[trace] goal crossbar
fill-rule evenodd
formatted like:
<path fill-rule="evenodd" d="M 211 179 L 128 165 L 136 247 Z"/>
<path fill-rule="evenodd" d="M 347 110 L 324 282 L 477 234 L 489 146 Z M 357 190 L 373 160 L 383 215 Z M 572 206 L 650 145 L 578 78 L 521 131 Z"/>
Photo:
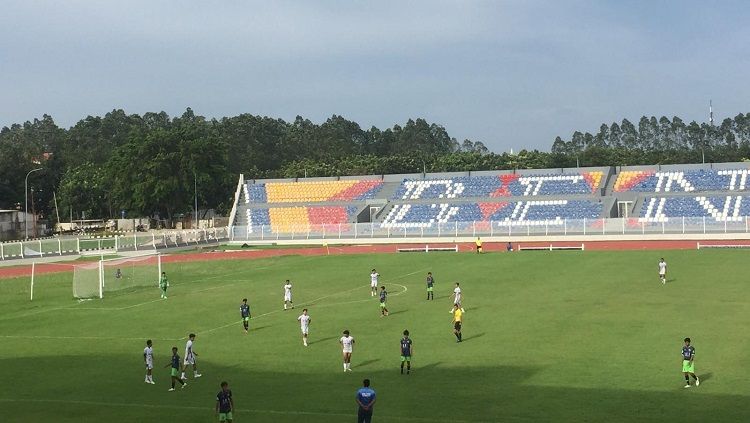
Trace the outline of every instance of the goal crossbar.
<path fill-rule="evenodd" d="M 157 252 L 151 252 L 127 257 L 103 259 L 92 263 L 75 267 L 73 282 L 73 293 L 75 298 L 103 298 L 105 292 L 115 291 L 140 287 L 157 287 L 161 269 L 161 255 Z"/>

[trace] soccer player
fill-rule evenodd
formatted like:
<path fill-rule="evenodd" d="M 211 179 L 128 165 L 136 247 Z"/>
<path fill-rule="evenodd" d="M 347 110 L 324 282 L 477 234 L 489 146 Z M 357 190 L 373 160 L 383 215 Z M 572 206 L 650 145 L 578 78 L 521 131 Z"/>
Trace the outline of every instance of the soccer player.
<path fill-rule="evenodd" d="M 340 339 L 340 344 L 342 345 L 343 359 L 343 363 L 344 371 L 351 371 L 351 355 L 353 350 L 353 346 L 355 342 L 354 338 L 350 334 L 349 330 L 344 330 L 343 335 Z"/>
<path fill-rule="evenodd" d="M 371 423 L 372 419 L 373 410 L 372 408 L 376 401 L 376 394 L 374 390 L 370 388 L 370 379 L 363 379 L 363 387 L 358 390 L 356 396 L 356 401 L 358 405 L 358 423 Z"/>
<path fill-rule="evenodd" d="M 379 273 L 376 272 L 376 269 L 372 269 L 371 275 L 371 296 L 376 296 L 379 282 Z"/>
<path fill-rule="evenodd" d="M 482 252 L 482 242 L 480 238 L 478 236 L 477 239 L 475 242 L 476 246 L 476 250 L 478 254 L 481 254 Z"/>
<path fill-rule="evenodd" d="M 120 268 L 117 268 L 116 270 L 115 277 L 116 279 L 120 279 L 122 277 L 122 273 Z"/>
<path fill-rule="evenodd" d="M 684 339 L 684 345 L 682 348 L 682 370 L 686 383 L 684 388 L 690 388 L 690 376 L 692 376 L 695 381 L 695 387 L 699 386 L 700 382 L 699 378 L 696 375 L 694 369 L 694 364 L 695 348 L 691 344 L 691 339 L 688 337 Z"/>
<path fill-rule="evenodd" d="M 240 304 L 240 309 L 242 321 L 245 333 L 247 334 L 248 333 L 249 325 L 249 320 L 251 317 L 250 308 L 248 304 L 247 303 L 247 298 L 243 298 L 241 306 Z"/>
<path fill-rule="evenodd" d="M 179 378 L 180 360 L 178 353 L 178 349 L 175 345 L 172 349 L 172 355 L 170 363 L 164 367 L 171 367 L 171 387 L 168 391 L 175 391 L 175 382 L 180 382 L 182 389 L 188 384 Z"/>
<path fill-rule="evenodd" d="M 145 366 L 146 370 L 145 383 L 154 384 L 152 373 L 153 367 L 153 352 L 152 343 L 151 339 L 146 341 L 146 346 L 143 353 Z"/>
<path fill-rule="evenodd" d="M 187 379 L 185 373 L 188 365 L 192 365 L 193 368 L 194 378 L 198 378 L 202 376 L 197 369 L 196 359 L 195 359 L 198 355 L 193 349 L 193 345 L 195 340 L 196 334 L 191 333 L 187 342 L 186 342 L 184 363 L 183 364 L 181 377 L 182 381 Z"/>
<path fill-rule="evenodd" d="M 429 272 L 428 271 L 426 280 L 427 286 L 427 300 L 434 300 L 433 291 L 434 279 L 431 272 Z"/>
<path fill-rule="evenodd" d="M 219 418 L 219 422 L 225 422 L 232 423 L 233 419 L 232 411 L 234 410 L 234 405 L 231 391 L 228 386 L 228 382 L 224 381 L 220 383 L 221 390 L 216 397 L 216 412 Z"/>
<path fill-rule="evenodd" d="M 461 304 L 462 302 L 462 292 L 460 286 L 458 282 L 455 283 L 454 294 L 453 303 L 454 305 L 450 311 L 451 315 L 457 307 L 461 309 L 461 311 L 464 311 Z"/>
<path fill-rule="evenodd" d="M 307 341 L 309 330 L 309 325 L 311 321 L 311 317 L 308 314 L 308 310 L 305 308 L 302 313 L 297 319 L 300 322 L 303 341 L 303 344 L 306 348 L 308 345 Z"/>
<path fill-rule="evenodd" d="M 162 300 L 167 298 L 166 292 L 167 294 L 167 289 L 169 286 L 168 280 L 165 272 L 162 272 L 161 276 L 159 280 L 159 285 L 161 292 L 161 296 Z"/>
<path fill-rule="evenodd" d="M 386 306 L 387 296 L 387 292 L 385 288 L 385 286 L 381 286 L 381 290 L 379 296 L 379 301 L 381 312 L 381 317 L 388 316 L 389 312 Z"/>
<path fill-rule="evenodd" d="M 453 317 L 452 322 L 454 326 L 454 334 L 457 338 L 457 342 L 462 342 L 462 335 L 461 331 L 462 327 L 462 316 L 464 312 L 462 308 L 461 308 L 459 304 L 455 304 L 453 313 Z"/>
<path fill-rule="evenodd" d="M 409 337 L 409 331 L 404 329 L 403 333 L 403 337 L 400 342 L 401 362 L 401 374 L 404 374 L 404 363 L 406 363 L 406 374 L 410 374 L 411 358 L 413 351 L 412 341 Z"/>
<path fill-rule="evenodd" d="M 659 276 L 661 281 L 663 285 L 666 284 L 666 278 L 667 264 L 664 259 L 665 258 L 661 258 L 658 265 L 659 267 Z"/>
<path fill-rule="evenodd" d="M 284 291 L 284 310 L 287 310 L 287 303 L 292 309 L 294 308 L 292 300 L 292 285 L 290 281 L 291 280 L 286 280 L 284 287 L 283 285 Z"/>

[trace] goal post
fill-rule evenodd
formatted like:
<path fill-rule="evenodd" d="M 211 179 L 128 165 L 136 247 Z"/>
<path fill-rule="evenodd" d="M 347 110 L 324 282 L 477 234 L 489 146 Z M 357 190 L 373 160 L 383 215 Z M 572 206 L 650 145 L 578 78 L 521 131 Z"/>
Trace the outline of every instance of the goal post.
<path fill-rule="evenodd" d="M 106 293 L 148 287 L 158 287 L 158 283 L 161 272 L 161 255 L 157 252 L 150 252 L 138 255 L 120 258 L 103 259 L 89 264 L 79 265 L 75 267 L 73 282 L 73 293 L 75 298 L 103 298 Z"/>

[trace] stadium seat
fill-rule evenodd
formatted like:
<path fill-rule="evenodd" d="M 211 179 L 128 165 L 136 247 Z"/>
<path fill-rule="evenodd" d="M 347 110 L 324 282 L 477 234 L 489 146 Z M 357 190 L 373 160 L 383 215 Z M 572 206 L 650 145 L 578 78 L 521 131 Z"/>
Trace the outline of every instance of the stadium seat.
<path fill-rule="evenodd" d="M 681 196 L 677 197 L 648 197 L 644 199 L 639 216 L 639 222 L 665 222 L 672 218 L 701 218 L 706 217 L 718 222 L 731 221 L 742 221 L 745 216 L 750 216 L 750 197 L 744 196 Z"/>
<path fill-rule="evenodd" d="M 717 170 L 711 169 L 694 169 L 692 170 L 655 172 L 651 171 L 624 171 L 620 172 L 614 185 L 614 192 L 711 192 L 734 191 L 744 191 L 747 186 L 747 180 L 750 169 Z"/>
<path fill-rule="evenodd" d="M 398 200 L 433 199 L 476 198 L 513 196 L 520 196 L 579 195 L 593 194 L 600 187 L 604 172 L 595 172 L 583 172 L 576 174 L 542 175 L 528 175 L 506 174 L 494 176 L 460 176 L 452 178 L 415 180 L 411 179 L 404 179 L 392 198 Z"/>
<path fill-rule="evenodd" d="M 532 225 L 563 224 L 563 220 L 580 219 L 598 219 L 601 215 L 603 206 L 600 201 L 586 200 L 535 200 L 503 203 L 443 203 L 421 204 L 400 204 L 393 207 L 382 223 L 382 227 L 421 228 L 431 227 L 438 223 L 457 222 L 477 222 L 490 221 L 508 225 Z"/>
<path fill-rule="evenodd" d="M 344 201 L 365 200 L 374 198 L 383 185 L 382 181 L 372 180 L 343 180 L 337 181 L 291 182 L 248 183 L 246 190 L 248 201 L 250 203 L 311 203 L 331 201 Z"/>

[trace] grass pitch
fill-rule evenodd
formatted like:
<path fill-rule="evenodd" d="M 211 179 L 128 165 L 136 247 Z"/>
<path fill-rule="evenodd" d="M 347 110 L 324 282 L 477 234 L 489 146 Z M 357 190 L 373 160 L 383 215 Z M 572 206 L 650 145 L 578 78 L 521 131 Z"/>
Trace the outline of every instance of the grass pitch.
<path fill-rule="evenodd" d="M 79 303 L 71 299 L 70 275 L 48 275 L 37 278 L 34 303 L 28 302 L 28 278 L 0 280 L 0 370 L 0 420 L 4 422 L 156 421 L 213 422 L 213 408 L 220 381 L 227 380 L 235 396 L 235 422 L 354 422 L 354 393 L 366 376 L 379 395 L 373 419 L 378 422 L 583 421 L 750 421 L 750 391 L 744 366 L 750 346 L 746 334 L 750 311 L 746 270 L 749 262 L 746 251 L 712 251 L 534 252 L 484 254 L 446 253 L 302 257 L 164 264 L 171 281 L 168 301 L 160 301 L 157 289 L 144 289 Z M 167 393 L 170 347 L 177 346 L 182 357 L 187 333 L 197 332 L 195 347 L 202 379 L 189 379 L 187 388 Z M 696 349 L 696 369 L 703 382 L 699 388 L 683 389 L 680 350 L 685 336 L 690 336 Z M 450 297 L 454 281 L 460 281 L 465 297 L 464 343 L 457 344 L 451 330 Z M 380 318 L 377 301 L 369 295 L 369 273 L 374 266 L 390 293 L 388 318 Z M 412 375 L 399 374 L 399 339 L 403 330 L 410 329 L 415 349 Z M 156 386 L 143 383 L 142 351 L 148 338 L 154 340 Z M 345 328 L 356 338 L 351 372 L 343 373 L 338 339 Z M 302 346 L 297 318 L 305 305 L 312 316 L 309 348 Z M 241 298 L 248 297 L 253 313 L 250 335 L 243 334 L 238 308 Z M 294 285 L 295 310 L 282 311 L 283 280 L 289 278 Z M 435 301 L 425 301 L 425 272 L 432 271 L 436 280 Z M 659 284 L 656 263 L 662 255 L 669 264 L 668 285 Z"/>

